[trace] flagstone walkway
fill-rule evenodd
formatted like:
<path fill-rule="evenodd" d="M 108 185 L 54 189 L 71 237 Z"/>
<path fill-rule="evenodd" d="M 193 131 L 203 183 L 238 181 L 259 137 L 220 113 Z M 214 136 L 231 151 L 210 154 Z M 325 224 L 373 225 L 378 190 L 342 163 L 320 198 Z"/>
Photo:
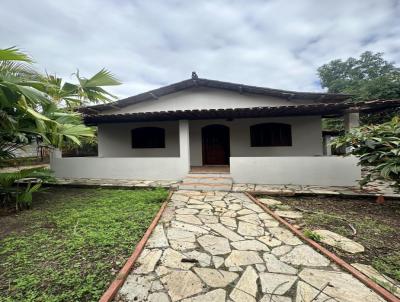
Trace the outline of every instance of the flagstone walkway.
<path fill-rule="evenodd" d="M 162 302 L 167 301 L 202 302 L 219 302 L 226 301 L 245 302 L 260 301 L 264 302 L 355 301 L 371 302 L 384 300 L 349 274 L 340 270 L 336 265 L 296 237 L 242 193 L 186 191 L 181 190 L 174 193 L 159 223 L 146 245 L 136 265 L 117 295 L 116 301 L 137 301 Z"/>

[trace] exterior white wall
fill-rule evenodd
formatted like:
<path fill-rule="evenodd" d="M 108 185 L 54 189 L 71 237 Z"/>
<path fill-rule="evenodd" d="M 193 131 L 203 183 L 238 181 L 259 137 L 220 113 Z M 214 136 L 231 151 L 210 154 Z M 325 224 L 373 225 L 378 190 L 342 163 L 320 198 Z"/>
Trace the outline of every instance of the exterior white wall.
<path fill-rule="evenodd" d="M 193 120 L 188 122 L 190 130 L 189 141 L 190 139 L 190 162 L 192 166 L 197 166 L 202 165 L 202 144 L 201 129 L 205 126 L 215 124 L 222 124 L 228 126 L 230 130 L 230 155 L 234 157 L 242 157 L 283 156 L 314 156 L 323 154 L 323 148 L 321 124 L 321 117 L 317 116 L 304 116 L 300 117 L 264 118 L 242 119 L 236 119 L 232 121 L 220 120 Z M 178 122 L 171 122 L 122 123 L 114 124 L 100 124 L 98 127 L 98 151 L 99 157 L 180 157 L 179 134 L 179 129 Z M 264 122 L 280 122 L 292 125 L 292 146 L 288 147 L 250 147 L 250 126 L 256 124 Z M 131 145 L 131 130 L 135 128 L 144 126 L 152 126 L 164 128 L 166 132 L 166 148 L 155 148 L 133 149 Z"/>
<path fill-rule="evenodd" d="M 284 98 L 261 95 L 249 94 L 241 94 L 238 92 L 201 87 L 194 88 L 160 97 L 159 99 L 149 100 L 132 105 L 119 109 L 113 109 L 101 112 L 101 114 L 117 114 L 143 112 L 178 110 L 210 109 L 243 108 L 265 106 L 277 106 L 303 104 L 309 104 L 314 102 L 312 100 L 290 101 Z"/>
<path fill-rule="evenodd" d="M 98 153 L 99 157 L 179 157 L 179 132 L 178 121 L 174 121 L 170 122 L 157 122 L 135 123 L 102 124 L 98 125 Z M 133 149 L 132 147 L 131 130 L 140 127 L 145 127 L 147 126 L 160 127 L 165 129 L 165 148 L 139 148 Z"/>
<path fill-rule="evenodd" d="M 146 158 L 108 157 L 106 158 L 92 157 L 56 158 L 52 157 L 50 162 L 51 166 L 51 170 L 55 171 L 55 176 L 61 178 L 93 178 L 116 179 L 161 180 L 175 180 L 182 179 L 188 173 L 189 169 L 179 157 L 161 158 Z"/>
<path fill-rule="evenodd" d="M 231 157 L 253 157 L 276 156 L 308 156 L 323 155 L 323 150 L 321 116 L 302 116 L 299 117 L 263 118 L 243 119 L 236 119 L 232 121 L 220 120 L 208 120 L 190 121 L 190 144 L 191 166 L 197 166 L 202 165 L 202 142 L 201 131 L 202 127 L 213 124 L 222 124 L 230 127 L 230 153 Z M 280 122 L 292 125 L 292 146 L 286 147 L 250 147 L 250 126 L 256 124 L 265 122 Z"/>
<path fill-rule="evenodd" d="M 95 178 L 157 180 L 177 180 L 181 179 L 188 173 L 190 168 L 189 141 L 189 128 L 188 121 L 183 120 L 178 123 L 179 140 L 177 141 L 178 151 L 182 156 L 175 157 L 86 157 L 62 158 L 60 150 L 54 150 L 50 158 L 50 162 L 51 170 L 55 171 L 55 176 L 61 178 Z"/>
<path fill-rule="evenodd" d="M 361 168 L 357 165 L 358 159 L 354 157 L 335 157 L 231 157 L 230 162 L 230 168 L 231 174 L 235 183 L 275 184 L 319 185 L 326 186 L 353 186 L 357 185 L 357 180 L 361 178 Z"/>

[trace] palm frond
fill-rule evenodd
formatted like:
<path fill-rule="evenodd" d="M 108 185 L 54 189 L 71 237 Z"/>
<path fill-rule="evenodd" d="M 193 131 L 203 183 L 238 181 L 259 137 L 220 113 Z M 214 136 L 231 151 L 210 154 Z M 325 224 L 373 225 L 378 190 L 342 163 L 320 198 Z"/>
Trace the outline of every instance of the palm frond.
<path fill-rule="evenodd" d="M 85 88 L 92 88 L 102 86 L 107 86 L 120 85 L 121 83 L 112 73 L 104 68 L 97 73 L 89 79 L 84 79 L 86 80 L 82 86 Z M 79 73 L 77 73 L 77 76 L 79 76 Z"/>
<path fill-rule="evenodd" d="M 20 51 L 17 47 L 13 46 L 5 49 L 0 49 L 0 60 L 5 61 L 23 61 L 28 63 L 32 63 L 33 62 L 29 55 L 26 54 Z"/>

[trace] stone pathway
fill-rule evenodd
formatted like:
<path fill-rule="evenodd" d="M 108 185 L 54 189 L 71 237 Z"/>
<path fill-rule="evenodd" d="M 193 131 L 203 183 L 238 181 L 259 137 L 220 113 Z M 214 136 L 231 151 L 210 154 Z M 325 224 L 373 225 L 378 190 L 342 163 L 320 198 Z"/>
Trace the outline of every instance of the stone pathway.
<path fill-rule="evenodd" d="M 279 185 L 263 184 L 235 183 L 232 188 L 232 191 L 239 192 L 267 192 L 271 194 L 277 194 L 290 195 L 299 194 L 344 195 L 354 196 L 363 195 L 370 195 L 374 196 L 383 195 L 387 197 L 399 198 L 400 194 L 393 191 L 393 189 L 384 183 L 372 184 L 361 189 L 359 187 L 343 186 L 328 186 L 306 185 L 297 185 L 283 184 Z"/>
<path fill-rule="evenodd" d="M 155 180 L 141 180 L 119 179 L 115 179 L 93 178 L 57 178 L 55 182 L 50 182 L 50 184 L 64 185 L 81 186 L 89 186 L 112 187 L 124 187 L 131 188 L 154 187 L 177 188 L 179 181 Z"/>
<path fill-rule="evenodd" d="M 400 194 L 394 193 L 392 189 L 383 185 L 368 187 L 363 191 L 356 187 L 332 186 L 291 185 L 278 185 L 245 184 L 235 183 L 221 189 L 224 191 L 245 192 L 267 192 L 270 194 L 282 194 L 286 195 L 303 194 L 316 194 L 339 195 L 343 194 L 356 196 L 359 195 L 369 195 L 373 196 L 382 195 L 389 197 L 400 198 Z M 157 187 L 176 188 L 184 183 L 179 181 L 169 180 L 137 180 L 123 179 L 79 178 L 57 178 L 56 182 L 50 182 L 50 184 L 62 185 L 83 186 L 117 187 L 137 188 L 144 187 Z M 203 187 L 199 187 L 197 183 L 197 188 L 191 186 L 192 189 L 206 189 Z M 181 187 L 181 189 L 185 189 L 185 187 Z"/>
<path fill-rule="evenodd" d="M 254 203 L 243 193 L 213 191 L 207 192 L 179 190 L 175 192 L 159 223 L 146 245 L 134 268 L 117 295 L 116 301 L 149 301 L 220 302 L 224 301 L 245 302 L 259 301 L 266 302 L 355 301 L 371 302 L 384 300 L 348 273 L 342 271 L 328 259 L 305 244 Z"/>

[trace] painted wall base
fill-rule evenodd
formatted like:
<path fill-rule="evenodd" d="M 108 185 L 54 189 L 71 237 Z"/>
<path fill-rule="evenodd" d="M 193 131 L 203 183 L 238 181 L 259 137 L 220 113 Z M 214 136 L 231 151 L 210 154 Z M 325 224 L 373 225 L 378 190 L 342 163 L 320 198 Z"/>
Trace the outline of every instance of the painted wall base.
<path fill-rule="evenodd" d="M 326 186 L 354 186 L 358 184 L 357 180 L 361 179 L 361 168 L 357 166 L 358 160 L 356 157 L 323 156 L 319 157 L 298 157 L 293 156 L 289 157 L 230 157 L 230 168 L 231 174 L 235 183 L 273 184 L 319 185 Z"/>
<path fill-rule="evenodd" d="M 175 180 L 182 179 L 188 173 L 189 169 L 188 164 L 178 157 L 176 158 L 108 158 L 88 157 L 56 158 L 51 158 L 51 168 L 54 172 L 56 177 L 63 178 L 88 178 L 121 179 L 144 180 Z"/>

